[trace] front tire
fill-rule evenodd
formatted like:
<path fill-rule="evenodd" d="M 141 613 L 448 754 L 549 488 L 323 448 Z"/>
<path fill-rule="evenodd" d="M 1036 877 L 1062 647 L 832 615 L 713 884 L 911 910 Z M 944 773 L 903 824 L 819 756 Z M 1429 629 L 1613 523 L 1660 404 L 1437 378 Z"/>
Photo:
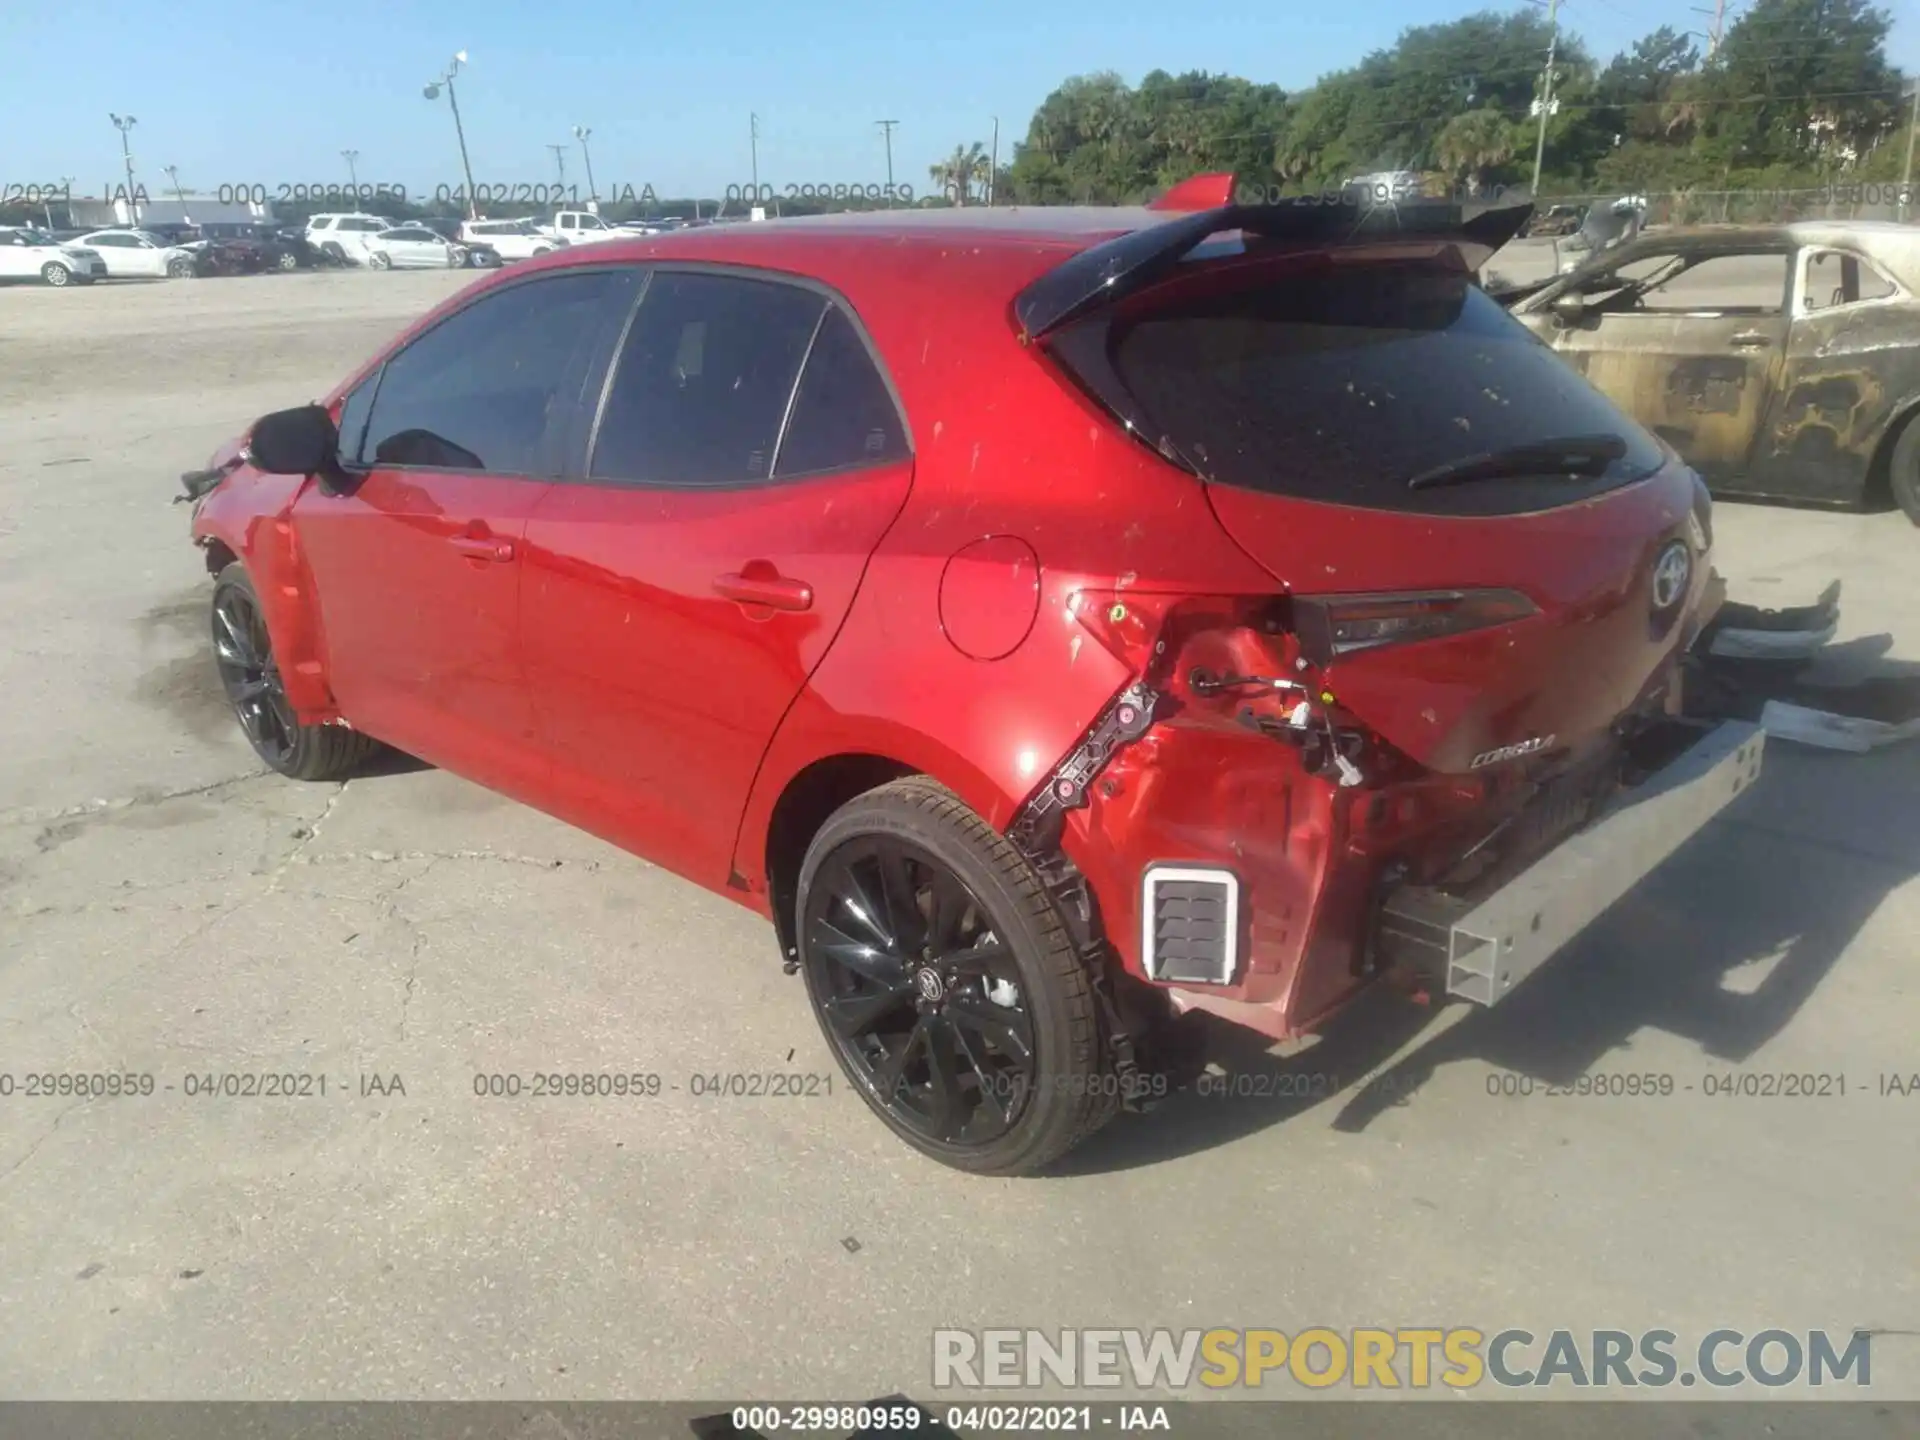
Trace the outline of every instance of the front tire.
<path fill-rule="evenodd" d="M 367 263 L 370 268 L 376 270 L 386 270 L 391 268 L 392 262 L 390 256 L 382 252 L 374 252 L 369 254 Z"/>
<path fill-rule="evenodd" d="M 1889 458 L 1888 481 L 1892 496 L 1913 523 L 1920 527 L 1920 416 L 1905 424 Z"/>
<path fill-rule="evenodd" d="M 313 781 L 345 780 L 382 747 L 372 737 L 336 725 L 303 725 L 288 702 L 259 599 L 241 562 L 228 564 L 216 578 L 211 610 L 211 624 L 216 670 L 244 735 L 258 756 L 273 770 L 290 778 Z"/>
<path fill-rule="evenodd" d="M 277 268 L 283 271 L 292 271 L 298 267 L 298 257 L 290 251 L 281 253 L 278 257 L 276 262 Z"/>
<path fill-rule="evenodd" d="M 976 1174 L 1026 1175 L 1044 1168 L 1100 1128 L 1118 1110 L 1118 1078 L 1106 1062 L 1092 978 L 1038 875 L 1015 848 L 947 788 L 916 775 L 859 796 L 832 815 L 810 844 L 798 880 L 795 935 L 810 1002 L 830 1048 L 857 1092 L 899 1138 L 945 1165 Z"/>
<path fill-rule="evenodd" d="M 179 259 L 169 263 L 168 270 L 168 277 L 174 279 L 193 279 L 197 270 L 192 260 Z"/>
<path fill-rule="evenodd" d="M 49 262 L 42 268 L 41 275 L 45 283 L 52 287 L 59 288 L 67 286 L 72 278 L 72 273 L 67 267 L 56 262 Z"/>

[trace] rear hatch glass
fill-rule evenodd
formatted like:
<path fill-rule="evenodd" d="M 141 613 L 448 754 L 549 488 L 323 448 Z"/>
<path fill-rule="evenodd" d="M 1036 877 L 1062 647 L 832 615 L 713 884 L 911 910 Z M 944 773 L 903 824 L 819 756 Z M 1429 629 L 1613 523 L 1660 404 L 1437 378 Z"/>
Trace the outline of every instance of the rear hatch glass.
<path fill-rule="evenodd" d="M 1339 651 L 1324 670 L 1342 703 L 1405 754 L 1439 771 L 1460 772 L 1505 746 L 1545 752 L 1596 737 L 1646 693 L 1685 638 L 1686 597 L 1657 602 L 1652 576 L 1661 554 L 1688 537 L 1694 484 L 1686 468 L 1456 269 L 1402 260 L 1354 262 L 1246 266 L 1254 274 L 1186 279 L 1178 297 L 1148 293 L 1079 322 L 1048 341 L 1052 353 L 1142 438 L 1198 472 L 1217 520 L 1295 602 L 1371 614 L 1460 592 L 1523 596 L 1532 612 L 1473 629 Z M 1690 571 L 1704 574 L 1704 558 L 1689 543 Z"/>
<path fill-rule="evenodd" d="M 1272 494 L 1365 508 L 1454 515 L 1513 514 L 1573 503 L 1645 476 L 1664 463 L 1659 445 L 1461 272 L 1438 265 L 1326 261 L 1292 265 L 1253 284 L 1240 276 L 1177 300 L 1095 317 L 1057 339 L 1056 353 L 1144 435 L 1215 482 Z M 1434 483 L 1438 473 L 1485 458 L 1592 435 L 1615 438 L 1618 455 L 1578 476 L 1509 466 L 1512 473 L 1465 483 Z"/>

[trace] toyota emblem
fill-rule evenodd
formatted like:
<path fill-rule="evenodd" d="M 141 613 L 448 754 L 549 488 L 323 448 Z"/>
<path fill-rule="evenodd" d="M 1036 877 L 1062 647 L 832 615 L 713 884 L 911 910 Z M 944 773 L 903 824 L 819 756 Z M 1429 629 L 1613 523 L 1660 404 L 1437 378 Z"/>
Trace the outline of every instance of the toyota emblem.
<path fill-rule="evenodd" d="M 923 998 L 930 1002 L 936 1002 L 942 998 L 944 988 L 941 977 L 936 971 L 929 967 L 920 969 L 916 977 L 917 986 Z"/>
<path fill-rule="evenodd" d="M 1662 549 L 1655 562 L 1652 575 L 1652 606 L 1656 613 L 1665 612 L 1679 603 L 1687 593 L 1692 567 L 1691 555 L 1685 541 L 1675 539 Z"/>

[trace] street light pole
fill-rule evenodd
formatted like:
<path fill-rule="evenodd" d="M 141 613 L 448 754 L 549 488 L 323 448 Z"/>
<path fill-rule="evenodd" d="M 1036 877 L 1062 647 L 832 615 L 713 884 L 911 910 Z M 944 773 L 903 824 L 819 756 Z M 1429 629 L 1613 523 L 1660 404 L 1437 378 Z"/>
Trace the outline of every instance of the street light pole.
<path fill-rule="evenodd" d="M 349 168 L 350 180 L 356 199 L 358 198 L 357 167 L 358 151 L 353 149 L 343 149 L 341 153 Z"/>
<path fill-rule="evenodd" d="M 590 128 L 576 125 L 572 131 L 581 145 L 590 190 L 590 203 L 597 205 L 597 189 L 591 167 L 590 150 L 588 144 L 591 133 Z"/>
<path fill-rule="evenodd" d="M 110 113 L 110 118 L 121 134 L 127 186 L 128 204 L 131 223 L 138 226 L 139 216 L 135 194 L 136 187 L 128 137 L 130 130 L 138 121 L 133 115 L 122 116 Z"/>
<path fill-rule="evenodd" d="M 760 193 L 757 169 L 757 150 L 758 128 L 757 113 L 750 113 L 750 150 L 752 193 L 750 200 L 750 209 L 760 204 Z"/>
<path fill-rule="evenodd" d="M 891 146 L 891 137 L 893 129 L 898 125 L 899 121 L 890 119 L 874 122 L 882 129 L 885 140 L 887 179 L 886 200 L 890 209 L 894 203 L 894 179 Z"/>
<path fill-rule="evenodd" d="M 460 68 L 467 63 L 467 51 L 461 50 L 454 55 L 447 70 L 440 79 L 424 87 L 423 94 L 429 101 L 437 99 L 441 88 L 445 88 L 455 123 L 462 161 L 469 220 L 478 219 L 471 169 L 453 80 Z"/>

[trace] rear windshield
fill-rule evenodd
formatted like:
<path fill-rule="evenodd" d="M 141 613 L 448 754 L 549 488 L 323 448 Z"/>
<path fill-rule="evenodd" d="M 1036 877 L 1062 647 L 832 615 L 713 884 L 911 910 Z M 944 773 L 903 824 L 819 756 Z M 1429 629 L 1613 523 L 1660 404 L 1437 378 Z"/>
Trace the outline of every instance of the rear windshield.
<path fill-rule="evenodd" d="M 1062 358 L 1089 380 L 1088 363 L 1107 372 L 1105 385 L 1146 439 L 1163 438 L 1209 480 L 1266 492 L 1369 508 L 1460 514 L 1516 513 L 1566 504 L 1647 475 L 1664 463 L 1660 445 L 1457 270 L 1412 265 L 1348 263 L 1289 270 L 1285 278 L 1188 299 L 1132 317 L 1113 318 L 1061 348 Z M 1592 478 L 1524 475 L 1410 489 L 1411 477 L 1517 447 L 1594 434 L 1619 436 L 1625 453 Z"/>

